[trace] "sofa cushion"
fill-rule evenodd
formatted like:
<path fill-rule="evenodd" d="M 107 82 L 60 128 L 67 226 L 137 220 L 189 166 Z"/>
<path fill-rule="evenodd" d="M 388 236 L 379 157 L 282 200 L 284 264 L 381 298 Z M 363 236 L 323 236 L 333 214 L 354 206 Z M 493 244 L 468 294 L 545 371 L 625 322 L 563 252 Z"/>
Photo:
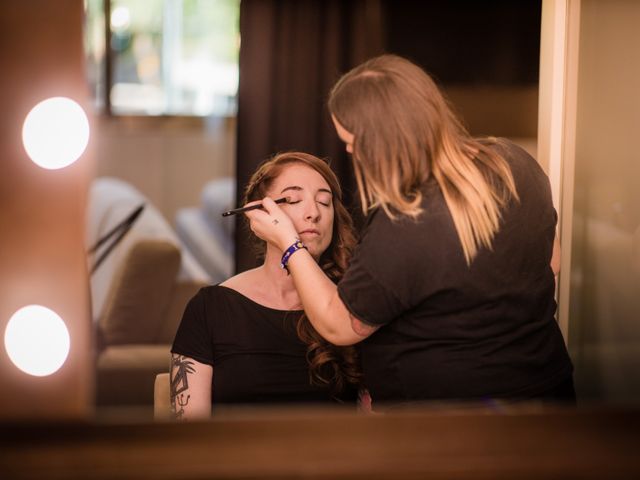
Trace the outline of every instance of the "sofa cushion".
<path fill-rule="evenodd" d="M 155 343 L 160 333 L 168 306 L 173 292 L 176 276 L 180 267 L 181 256 L 178 248 L 172 243 L 162 240 L 147 239 L 136 242 L 129 250 L 124 260 L 120 265 L 114 276 L 99 324 L 103 341 L 107 345 L 142 343 Z"/>

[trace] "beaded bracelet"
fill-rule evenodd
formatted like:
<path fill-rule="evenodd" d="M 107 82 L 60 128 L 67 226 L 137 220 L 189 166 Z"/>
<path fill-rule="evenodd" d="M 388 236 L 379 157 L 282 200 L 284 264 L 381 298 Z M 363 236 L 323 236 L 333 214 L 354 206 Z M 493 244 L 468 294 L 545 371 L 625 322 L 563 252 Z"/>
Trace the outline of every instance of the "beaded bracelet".
<path fill-rule="evenodd" d="M 299 250 L 303 248 L 306 249 L 308 248 L 298 239 L 298 240 L 285 250 L 282 257 L 280 267 L 288 270 L 287 265 L 288 261 L 292 254 Z"/>

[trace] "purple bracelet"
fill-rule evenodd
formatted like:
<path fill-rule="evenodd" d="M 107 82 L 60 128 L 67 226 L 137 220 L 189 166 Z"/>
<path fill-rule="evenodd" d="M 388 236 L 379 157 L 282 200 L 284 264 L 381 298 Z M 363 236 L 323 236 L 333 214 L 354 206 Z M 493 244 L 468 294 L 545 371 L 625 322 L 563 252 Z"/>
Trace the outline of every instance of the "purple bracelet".
<path fill-rule="evenodd" d="M 282 257 L 280 267 L 288 270 L 287 265 L 288 261 L 292 254 L 299 250 L 303 248 L 306 249 L 308 248 L 298 239 L 296 242 L 286 249 Z"/>

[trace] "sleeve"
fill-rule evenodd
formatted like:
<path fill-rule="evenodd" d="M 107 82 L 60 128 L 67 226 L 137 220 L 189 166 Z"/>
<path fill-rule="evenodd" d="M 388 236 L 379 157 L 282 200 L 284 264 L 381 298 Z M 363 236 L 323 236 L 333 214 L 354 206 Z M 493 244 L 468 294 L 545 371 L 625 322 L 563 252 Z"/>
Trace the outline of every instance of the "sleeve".
<path fill-rule="evenodd" d="M 205 292 L 202 288 L 189 302 L 186 307 L 176 334 L 171 350 L 172 353 L 189 357 L 204 364 L 213 365 L 213 350 L 212 335 L 206 312 L 206 297 Z"/>
<path fill-rule="evenodd" d="M 394 281 L 394 277 L 400 274 L 396 257 L 391 255 L 382 247 L 388 238 L 394 235 L 393 229 L 382 212 L 378 212 L 377 217 L 384 216 L 383 226 L 370 224 L 365 231 L 361 241 L 355 251 L 345 275 L 338 284 L 338 294 L 348 311 L 355 317 L 365 323 L 374 326 L 381 326 L 389 323 L 409 308 L 402 299 L 403 280 L 399 279 L 400 283 Z"/>

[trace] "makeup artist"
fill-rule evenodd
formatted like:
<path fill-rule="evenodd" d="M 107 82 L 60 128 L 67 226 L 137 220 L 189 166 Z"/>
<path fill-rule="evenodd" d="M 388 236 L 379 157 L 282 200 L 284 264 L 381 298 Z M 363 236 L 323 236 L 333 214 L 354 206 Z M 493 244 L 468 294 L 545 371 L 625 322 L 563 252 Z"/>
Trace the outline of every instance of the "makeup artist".
<path fill-rule="evenodd" d="M 218 285 L 201 289 L 187 306 L 172 347 L 171 384 L 171 401 L 175 416 L 180 419 L 210 416 L 213 403 L 214 409 L 227 404 L 344 403 L 356 406 L 359 372 L 353 347 L 337 347 L 324 340 L 309 324 L 291 277 L 281 266 L 281 252 L 274 245 L 259 241 L 260 255 L 265 259 L 261 266 L 235 276 Z M 355 243 L 351 219 L 342 203 L 340 186 L 335 175 L 325 161 L 306 153 L 291 152 L 279 154 L 262 164 L 250 179 L 245 191 L 245 203 L 259 200 L 266 196 L 285 199 L 279 212 L 280 221 L 286 221 L 294 236 L 300 238 L 309 257 L 325 280 L 331 283 L 341 278 Z"/>
<path fill-rule="evenodd" d="M 346 271 L 337 286 L 323 273 L 308 250 L 291 247 L 298 242 L 297 230 L 284 211 L 267 198 L 263 202 L 265 209 L 247 212 L 253 231 L 283 256 L 310 322 L 325 339 L 337 345 L 360 345 L 365 386 L 371 394 L 374 410 L 407 402 L 451 400 L 480 402 L 495 399 L 575 402 L 571 362 L 555 317 L 554 282 L 559 265 L 559 248 L 555 240 L 556 214 L 552 204 L 548 179 L 536 161 L 518 146 L 504 139 L 470 137 L 429 75 L 410 61 L 394 55 L 384 55 L 368 61 L 344 75 L 330 92 L 329 107 L 337 132 L 351 154 L 362 206 L 368 217 L 364 232 Z"/>

